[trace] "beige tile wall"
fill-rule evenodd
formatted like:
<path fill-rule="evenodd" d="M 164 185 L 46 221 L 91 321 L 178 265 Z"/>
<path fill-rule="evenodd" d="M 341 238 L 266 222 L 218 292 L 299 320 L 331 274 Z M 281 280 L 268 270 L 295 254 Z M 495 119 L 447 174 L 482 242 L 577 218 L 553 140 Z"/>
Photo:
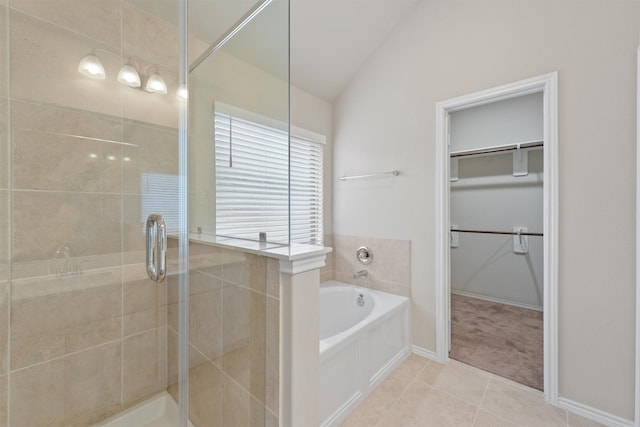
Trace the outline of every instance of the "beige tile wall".
<path fill-rule="evenodd" d="M 8 189 L 8 177 L 9 175 L 8 162 L 8 100 L 5 96 L 0 95 L 0 189 Z M 0 77 L 0 92 L 1 94 L 3 82 L 4 78 Z M 2 13 L 0 12 L 0 31 L 2 31 Z M 0 56 L 2 53 L 1 48 L 2 44 L 0 42 Z M 2 67 L 2 61 L 0 58 L 0 67 Z M 0 11 L 3 9 L 0 6 Z M 6 207 L 6 204 L 1 205 Z"/>
<path fill-rule="evenodd" d="M 62 8 L 59 3 L 43 0 L 0 0 L 0 147 L 0 263 L 0 427 L 88 425 L 167 388 L 168 378 L 167 284 L 149 281 L 143 263 L 144 239 L 140 206 L 142 196 L 148 192 L 139 179 L 142 173 L 177 174 L 177 102 L 172 91 L 165 97 L 123 87 L 116 78 L 119 69 L 131 55 L 141 70 L 154 63 L 174 92 L 176 88 L 177 38 L 175 28 L 118 0 L 68 0 Z M 78 60 L 97 47 L 96 53 L 108 72 L 105 80 L 92 80 L 77 72 Z M 56 249 L 65 245 L 72 251 L 69 261 L 52 259 Z M 58 276 L 55 269 L 69 265 L 74 274 Z"/>
<path fill-rule="evenodd" d="M 324 246 L 332 248 L 332 252 L 328 253 L 325 260 L 325 266 L 320 269 L 320 282 L 322 283 L 331 280 L 335 280 L 336 269 L 335 267 L 336 249 L 334 243 L 334 237 L 332 234 L 324 235 Z"/>
<path fill-rule="evenodd" d="M 6 36 L 8 28 L 7 0 L 0 0 L 0 34 L 4 35 L 0 39 L 0 427 L 5 427 L 7 423 L 8 367 L 8 331 L 9 321 L 8 315 L 9 282 L 8 261 L 10 243 L 8 223 L 9 213 L 9 205 L 8 178 L 9 174 L 8 161 L 8 95 L 7 91 L 8 85 L 8 40 Z"/>
<path fill-rule="evenodd" d="M 9 306 L 9 282 L 6 280 L 0 280 L 0 376 L 6 374 L 8 370 L 8 346 Z"/>
<path fill-rule="evenodd" d="M 7 392 L 8 380 L 7 382 L 8 375 L 0 375 L 0 426 L 7 426 Z"/>
<path fill-rule="evenodd" d="M 2 73 L 0 77 L 0 99 L 4 100 L 3 104 L 6 104 L 6 99 L 8 95 L 8 90 L 9 77 L 8 68 L 9 60 L 8 53 L 9 49 L 7 33 L 9 27 L 8 24 L 8 15 L 7 6 L 8 0 L 0 0 L 0 32 L 3 36 L 0 40 L 0 69 Z M 0 180 L 0 188 L 6 186 L 6 182 Z M 6 127 L 2 127 L 3 133 L 4 135 Z M 0 120 L 6 120 L 6 117 L 2 117 Z M 3 156 L 5 151 L 3 150 Z"/>
<path fill-rule="evenodd" d="M 0 427 L 88 425 L 167 388 L 175 394 L 177 375 L 177 277 L 174 257 L 168 280 L 160 284 L 148 280 L 144 269 L 141 200 L 148 191 L 140 179 L 141 173 L 177 174 L 177 102 L 175 98 L 177 50 L 176 28 L 119 0 L 68 0 L 63 8 L 48 0 L 10 0 L 0 0 L 0 33 L 9 35 L 0 42 L 0 187 L 0 243 L 0 285 Z M 279 330 L 279 266 L 275 260 L 193 244 L 191 249 L 190 378 L 191 419 L 198 426 L 278 424 Z M 149 65 L 156 66 L 168 83 L 170 94 L 164 97 L 127 88 L 116 82 L 117 71 L 131 56 L 142 71 Z M 80 58 L 98 47 L 97 55 L 106 68 L 106 80 L 91 80 L 76 72 Z M 71 249 L 71 260 L 52 259 L 56 249 L 65 245 Z M 77 274 L 58 276 L 55 269 L 67 265 Z"/>
<path fill-rule="evenodd" d="M 279 287 L 279 266 L 277 261 L 241 252 L 192 243 L 190 247 L 190 319 L 189 323 L 190 359 L 189 410 L 191 419 L 197 427 L 238 425 L 243 426 L 263 425 L 265 418 L 278 421 L 279 355 L 279 298 L 276 292 Z M 177 339 L 178 313 L 177 276 L 169 280 L 168 308 L 169 341 Z M 169 350 L 170 392 L 177 397 L 177 347 L 170 343 Z"/>
<path fill-rule="evenodd" d="M 410 277 L 411 267 L 410 262 L 411 242 L 406 240 L 384 239 L 378 238 L 335 235 L 325 237 L 325 245 L 333 247 L 333 251 L 327 258 L 326 266 L 321 270 L 321 282 L 334 279 L 343 282 L 404 296 L 410 296 Z M 363 245 L 370 248 L 373 254 L 373 261 L 367 265 L 360 264 L 356 257 L 356 250 Z M 353 278 L 353 273 L 364 269 L 368 271 L 368 277 Z"/>
<path fill-rule="evenodd" d="M 76 191 L 110 193 L 120 193 L 122 188 L 122 161 L 105 161 L 109 155 L 114 156 L 119 160 L 122 158 L 122 145 L 111 141 L 122 141 L 123 126 L 121 118 L 99 115 L 31 102 L 13 100 L 11 109 L 12 141 L 12 175 L 14 188 L 38 190 Z M 96 154 L 98 158 L 92 158 L 90 154 Z"/>

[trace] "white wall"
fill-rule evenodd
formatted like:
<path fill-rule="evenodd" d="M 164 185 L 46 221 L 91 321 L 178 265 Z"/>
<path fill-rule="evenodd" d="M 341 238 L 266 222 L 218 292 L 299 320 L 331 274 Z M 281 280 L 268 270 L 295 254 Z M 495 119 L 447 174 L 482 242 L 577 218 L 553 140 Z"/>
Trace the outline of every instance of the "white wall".
<path fill-rule="evenodd" d="M 478 0 L 431 1 L 421 3 L 358 73 L 334 105 L 334 179 L 344 173 L 372 172 L 398 169 L 403 173 L 390 183 L 370 181 L 357 186 L 339 182 L 334 187 L 334 233 L 412 240 L 411 282 L 414 344 L 435 351 L 434 290 L 435 229 L 434 182 L 434 106 L 437 101 L 559 70 L 559 189 L 560 193 L 559 352 L 559 390 L 562 397 L 631 420 L 634 414 L 634 280 L 635 120 L 636 54 L 640 3 L 632 0 L 601 1 L 546 0 L 530 1 Z"/>
<path fill-rule="evenodd" d="M 458 179 L 450 183 L 450 207 L 451 223 L 463 229 L 511 231 L 514 226 L 525 227 L 531 232 L 543 232 L 543 172 L 542 149 L 528 150 L 528 176 L 513 176 L 513 153 L 501 153 L 477 157 L 461 157 L 451 160 L 459 163 Z M 531 236 L 521 237 L 527 242 L 528 252 L 524 254 L 514 252 L 514 237 L 506 235 L 455 233 L 458 239 L 458 246 L 451 248 L 451 289 L 453 293 L 482 297 L 509 304 L 513 304 L 541 310 L 543 305 L 543 238 Z M 542 92 L 528 95 L 450 113 L 450 152 L 530 141 L 543 141 L 543 121 Z"/>

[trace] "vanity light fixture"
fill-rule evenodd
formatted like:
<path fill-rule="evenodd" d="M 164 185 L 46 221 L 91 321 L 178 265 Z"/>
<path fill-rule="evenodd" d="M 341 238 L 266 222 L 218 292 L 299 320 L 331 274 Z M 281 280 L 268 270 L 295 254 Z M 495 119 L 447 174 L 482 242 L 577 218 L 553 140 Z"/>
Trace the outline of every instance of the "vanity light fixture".
<path fill-rule="evenodd" d="M 168 94 L 168 89 L 167 84 L 155 65 L 148 65 L 143 72 L 143 76 L 149 76 L 143 84 L 143 79 L 139 71 L 140 67 L 130 57 L 128 61 L 120 70 L 117 78 L 118 82 L 133 88 L 137 88 L 151 93 Z M 78 71 L 85 76 L 96 79 L 105 79 L 106 75 L 105 68 L 99 59 L 95 54 L 96 51 L 102 51 L 118 57 L 119 55 L 108 50 L 96 48 L 82 58 L 78 66 Z M 177 89 L 176 98 L 181 101 L 185 101 L 189 98 L 187 90 L 184 86 Z"/>
<path fill-rule="evenodd" d="M 141 86 L 141 81 L 140 76 L 137 70 L 129 63 L 128 63 L 122 67 L 118 74 L 118 82 L 134 88 L 137 88 Z"/>
<path fill-rule="evenodd" d="M 154 93 L 167 94 L 167 87 L 166 83 L 163 79 L 158 72 L 154 72 L 154 73 L 150 75 L 146 83 L 145 87 L 145 91 Z"/>
<path fill-rule="evenodd" d="M 88 77 L 96 79 L 105 79 L 106 75 L 104 67 L 101 62 L 93 52 L 91 52 L 82 58 L 78 66 L 78 71 L 82 74 Z"/>

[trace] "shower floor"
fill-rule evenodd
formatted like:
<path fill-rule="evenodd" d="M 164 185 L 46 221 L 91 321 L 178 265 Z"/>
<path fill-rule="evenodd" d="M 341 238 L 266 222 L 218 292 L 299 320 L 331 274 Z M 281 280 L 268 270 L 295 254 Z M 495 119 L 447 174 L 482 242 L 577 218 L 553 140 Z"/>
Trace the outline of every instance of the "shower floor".
<path fill-rule="evenodd" d="M 538 311 L 451 294 L 451 358 L 539 390 L 543 390 L 543 313 Z"/>
<path fill-rule="evenodd" d="M 178 405 L 168 393 L 164 392 L 123 412 L 90 427 L 174 427 L 178 425 Z M 188 427 L 193 427 L 190 421 Z"/>

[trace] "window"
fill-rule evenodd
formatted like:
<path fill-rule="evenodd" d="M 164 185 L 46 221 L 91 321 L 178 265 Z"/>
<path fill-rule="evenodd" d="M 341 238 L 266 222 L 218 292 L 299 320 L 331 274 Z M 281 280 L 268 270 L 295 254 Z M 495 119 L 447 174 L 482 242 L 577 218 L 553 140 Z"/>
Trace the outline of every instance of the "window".
<path fill-rule="evenodd" d="M 289 152 L 291 157 L 291 204 L 290 208 L 291 242 L 300 243 L 321 244 L 323 239 L 323 137 L 309 132 L 292 130 L 290 151 L 288 132 L 277 127 L 263 124 L 265 120 L 249 120 L 233 115 L 215 112 L 216 235 L 257 240 L 260 232 L 265 232 L 268 241 L 286 243 L 289 239 Z"/>
<path fill-rule="evenodd" d="M 146 233 L 146 225 L 147 217 L 151 214 L 162 214 L 166 227 L 167 233 L 174 233 L 179 231 L 179 177 L 176 175 L 157 173 L 142 173 L 140 178 L 141 204 L 141 220 L 143 233 Z"/>

